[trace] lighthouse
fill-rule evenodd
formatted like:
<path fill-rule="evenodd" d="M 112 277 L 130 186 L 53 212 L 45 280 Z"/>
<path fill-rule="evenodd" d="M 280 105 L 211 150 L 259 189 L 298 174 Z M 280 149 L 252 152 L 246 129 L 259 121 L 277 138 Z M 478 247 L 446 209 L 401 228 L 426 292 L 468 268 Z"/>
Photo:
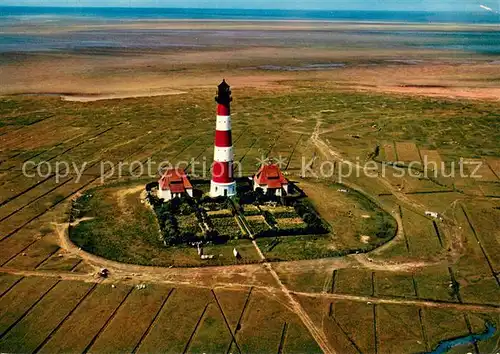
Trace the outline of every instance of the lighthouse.
<path fill-rule="evenodd" d="M 236 183 L 233 176 L 233 162 L 234 156 L 232 142 L 231 125 L 230 108 L 230 104 L 232 100 L 230 86 L 223 80 L 218 87 L 217 95 L 215 99 L 217 103 L 217 112 L 215 137 L 214 158 L 214 162 L 212 166 L 212 176 L 210 192 L 210 197 L 226 196 L 230 197 L 236 195 Z"/>

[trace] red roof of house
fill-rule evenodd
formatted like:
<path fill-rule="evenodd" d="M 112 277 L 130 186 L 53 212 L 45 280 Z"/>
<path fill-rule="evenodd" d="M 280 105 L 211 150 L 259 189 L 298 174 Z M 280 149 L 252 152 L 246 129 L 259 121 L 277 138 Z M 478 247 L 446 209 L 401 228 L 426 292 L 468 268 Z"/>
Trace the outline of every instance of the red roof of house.
<path fill-rule="evenodd" d="M 282 188 L 282 186 L 288 184 L 287 178 L 286 179 L 278 166 L 274 164 L 268 165 L 262 165 L 257 173 L 254 177 L 254 181 L 259 185 L 263 186 L 264 185 L 268 187 L 273 189 Z"/>
<path fill-rule="evenodd" d="M 168 169 L 159 180 L 159 185 L 162 190 L 169 190 L 173 193 L 182 193 L 186 191 L 186 189 L 192 189 L 192 186 L 186 174 L 183 169 Z"/>

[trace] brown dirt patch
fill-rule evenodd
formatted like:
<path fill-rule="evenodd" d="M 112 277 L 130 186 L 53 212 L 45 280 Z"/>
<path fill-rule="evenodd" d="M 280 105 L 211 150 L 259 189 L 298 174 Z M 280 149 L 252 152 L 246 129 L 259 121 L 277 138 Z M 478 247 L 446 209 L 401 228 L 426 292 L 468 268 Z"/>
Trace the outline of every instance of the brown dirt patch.
<path fill-rule="evenodd" d="M 137 186 L 132 187 L 125 189 L 121 189 L 119 190 L 115 193 L 119 207 L 123 210 L 126 210 L 126 197 L 132 194 L 134 194 L 138 193 L 142 190 L 146 190 L 144 185 L 139 185 Z"/>

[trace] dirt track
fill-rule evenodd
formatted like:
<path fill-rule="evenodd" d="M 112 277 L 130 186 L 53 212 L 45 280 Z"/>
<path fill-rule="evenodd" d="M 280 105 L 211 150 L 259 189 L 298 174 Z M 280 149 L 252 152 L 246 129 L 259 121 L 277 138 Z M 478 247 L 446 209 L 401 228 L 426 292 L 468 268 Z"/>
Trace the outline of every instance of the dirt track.
<path fill-rule="evenodd" d="M 194 268 L 187 269 L 150 267 L 118 263 L 88 253 L 80 249 L 70 241 L 67 232 L 68 224 L 55 224 L 61 247 L 69 253 L 81 258 L 92 267 L 93 271 L 89 274 L 79 274 L 64 272 L 32 271 L 23 271 L 11 269 L 0 269 L 1 272 L 23 275 L 34 275 L 92 282 L 103 281 L 95 276 L 100 268 L 108 268 L 111 274 L 104 282 L 163 283 L 179 286 L 190 286 L 212 288 L 226 288 L 243 289 L 251 286 L 274 296 L 281 293 L 287 299 L 284 305 L 297 315 L 325 353 L 335 353 L 322 329 L 314 322 L 296 299 L 296 295 L 329 299 L 339 299 L 362 302 L 414 305 L 476 311 L 500 312 L 500 307 L 484 305 L 474 305 L 418 300 L 399 299 L 379 297 L 371 297 L 342 294 L 292 292 L 283 283 L 271 263 L 267 263 L 257 244 L 254 244 L 265 263 L 260 264 L 236 266 Z M 427 261 L 397 263 L 385 261 L 375 261 L 365 254 L 335 259 L 314 260 L 279 263 L 280 271 L 286 270 L 287 273 L 302 272 L 307 269 L 350 267 L 354 263 L 368 269 L 399 272 L 407 272 L 433 264 Z M 317 118 L 317 123 L 310 137 L 310 141 L 316 146 L 324 158 L 339 161 L 357 166 L 345 158 L 320 137 L 323 133 L 335 130 L 335 127 L 321 132 L 321 120 Z M 415 202 L 399 191 L 380 175 L 379 180 L 392 192 L 401 203 L 423 213 L 424 206 Z M 456 231 L 454 220 L 447 218 L 446 228 L 448 236 L 452 235 L 452 246 L 460 251 L 461 237 Z M 385 210 L 393 215 L 397 222 L 398 231 L 395 240 L 404 238 L 404 227 L 401 217 L 379 203 Z M 134 188 L 119 193 L 117 197 L 123 203 L 127 194 L 136 192 L 140 189 Z M 353 183 L 347 182 L 347 186 L 364 194 L 363 189 Z M 450 207 L 452 213 L 456 205 Z M 390 247 L 390 243 L 382 247 Z M 78 220 L 73 225 L 84 220 Z M 457 256 L 461 253 L 455 252 Z"/>
<path fill-rule="evenodd" d="M 276 274 L 266 275 L 269 269 L 261 264 L 234 266 L 190 268 L 191 269 L 149 267 L 118 263 L 90 254 L 79 249 L 70 241 L 66 231 L 67 224 L 58 224 L 56 228 L 62 249 L 72 254 L 80 257 L 93 266 L 95 271 L 102 267 L 110 269 L 116 278 L 136 278 L 142 281 L 160 282 L 165 281 L 189 285 L 214 286 L 232 284 L 231 278 L 235 276 L 242 277 L 246 280 L 236 286 L 277 287 L 274 281 L 279 276 Z M 374 260 L 363 254 L 337 259 L 311 260 L 284 262 L 279 264 L 280 269 L 285 269 L 289 273 L 322 267 L 328 269 L 333 267 L 340 268 L 352 266 L 352 259 L 357 264 L 368 269 L 401 272 L 405 272 L 448 261 L 450 260 L 445 255 L 438 262 L 421 261 L 413 262 L 393 262 Z M 325 158 L 351 164 L 356 168 L 360 167 L 346 159 L 337 151 L 321 138 L 322 134 L 333 129 L 321 131 L 321 121 L 318 117 L 315 128 L 311 135 L 310 140 Z M 445 215 L 444 229 L 447 239 L 450 239 L 453 259 L 457 259 L 462 254 L 462 235 L 453 218 Z M 387 180 L 380 176 L 378 177 L 401 203 L 423 214 L 425 207 L 413 201 L 406 195 L 398 190 Z M 404 236 L 404 226 L 401 218 L 398 213 L 394 213 L 382 204 L 378 204 L 394 217 L 398 226 L 398 230 L 395 240 L 401 240 Z M 351 182 L 345 182 L 348 187 L 367 195 L 365 190 Z M 123 201 L 127 194 L 137 192 L 139 189 L 131 189 L 119 193 L 118 198 Z M 390 241 L 373 252 L 392 246 Z M 453 213 L 454 206 L 452 205 L 449 210 Z M 261 258 L 265 257 L 261 253 Z"/>
<path fill-rule="evenodd" d="M 402 262 L 398 263 L 371 259 L 365 254 L 354 255 L 352 258 L 356 259 L 363 267 L 374 270 L 395 271 L 409 271 L 450 261 L 454 262 L 461 256 L 464 250 L 463 245 L 463 232 L 459 227 L 453 215 L 451 217 L 445 213 L 443 216 L 443 229 L 447 239 L 451 240 L 450 247 L 450 251 L 448 255 L 443 254 L 439 261 L 433 262 L 426 261 L 410 262 Z M 344 158 L 341 153 L 337 152 L 326 142 L 321 137 L 322 133 L 320 129 L 322 123 L 320 118 L 316 118 L 317 122 L 310 139 L 324 157 L 328 160 L 338 161 L 347 164 L 356 169 L 360 169 L 360 166 Z M 396 188 L 390 181 L 380 174 L 376 177 L 398 200 L 401 204 L 414 210 L 423 215 L 427 208 L 423 205 L 411 199 L 407 195 Z M 394 240 L 400 240 L 404 238 L 404 226 L 400 215 L 388 209 L 382 204 L 377 203 L 387 212 L 393 216 L 397 223 L 398 227 L 397 235 Z M 341 182 L 348 187 L 365 195 L 370 195 L 359 186 L 349 181 L 345 181 Z M 372 252 L 376 253 L 379 252 L 391 246 L 391 242 L 388 242 Z M 453 214 L 457 200 L 450 205 L 451 212 Z M 329 132 L 334 131 L 335 127 L 326 131 Z"/>
<path fill-rule="evenodd" d="M 361 296 L 345 294 L 329 294 L 324 291 L 320 293 L 293 292 L 283 283 L 276 269 L 289 273 L 302 273 L 307 270 L 348 268 L 354 265 L 369 269 L 397 272 L 409 272 L 432 265 L 451 261 L 445 255 L 436 262 L 425 261 L 411 262 L 393 262 L 369 259 L 369 255 L 361 254 L 341 258 L 298 261 L 273 264 L 266 262 L 264 256 L 256 243 L 254 243 L 264 263 L 251 265 L 191 268 L 187 269 L 139 266 L 111 261 L 88 253 L 80 249 L 71 242 L 67 234 L 68 224 L 54 224 L 61 248 L 71 254 L 79 257 L 92 267 L 92 272 L 88 274 L 54 271 L 26 271 L 0 267 L 0 272 L 28 276 L 54 277 L 67 280 L 76 280 L 88 282 L 162 283 L 180 286 L 202 287 L 210 289 L 219 288 L 245 289 L 253 287 L 271 296 L 285 298 L 280 302 L 298 316 L 321 348 L 326 353 L 335 353 L 320 323 L 314 322 L 296 298 L 297 296 L 371 303 L 408 305 L 452 309 L 467 311 L 488 312 L 500 313 L 500 306 L 488 305 L 464 304 L 449 302 L 386 297 Z M 443 230 L 447 239 L 451 241 L 451 250 L 452 260 L 458 258 L 463 252 L 462 233 L 458 228 L 453 213 L 459 202 L 455 200 L 444 215 Z M 358 166 L 345 158 L 320 136 L 324 133 L 334 131 L 335 127 L 321 132 L 321 122 L 319 118 L 309 139 L 325 158 Z M 395 187 L 380 175 L 378 178 L 392 193 L 400 203 L 423 214 L 425 206 L 414 201 Z M 380 203 L 378 204 L 394 217 L 399 228 L 395 240 L 404 238 L 404 226 L 400 216 Z M 120 204 L 123 205 L 125 197 L 131 193 L 138 193 L 142 187 L 138 187 L 120 191 L 117 195 Z M 102 268 L 110 269 L 110 278 L 103 280 L 95 275 Z M 361 187 L 351 182 L 345 182 L 347 186 L 362 193 L 367 194 Z M 82 219 L 72 223 L 73 227 L 86 219 Z M 391 246 L 390 242 L 379 249 Z"/>

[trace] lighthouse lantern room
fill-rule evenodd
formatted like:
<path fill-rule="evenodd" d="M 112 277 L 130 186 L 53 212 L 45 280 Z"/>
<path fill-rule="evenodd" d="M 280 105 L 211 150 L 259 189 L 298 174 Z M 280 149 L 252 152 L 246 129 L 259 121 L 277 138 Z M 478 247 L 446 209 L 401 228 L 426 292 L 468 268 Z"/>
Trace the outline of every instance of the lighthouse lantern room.
<path fill-rule="evenodd" d="M 230 197 L 236 195 L 236 183 L 233 174 L 233 165 L 234 155 L 232 143 L 230 105 L 232 100 L 230 86 L 223 80 L 218 87 L 217 95 L 215 99 L 217 103 L 217 113 L 215 139 L 214 156 L 214 162 L 212 166 L 212 176 L 210 192 L 210 197 L 226 196 Z"/>

